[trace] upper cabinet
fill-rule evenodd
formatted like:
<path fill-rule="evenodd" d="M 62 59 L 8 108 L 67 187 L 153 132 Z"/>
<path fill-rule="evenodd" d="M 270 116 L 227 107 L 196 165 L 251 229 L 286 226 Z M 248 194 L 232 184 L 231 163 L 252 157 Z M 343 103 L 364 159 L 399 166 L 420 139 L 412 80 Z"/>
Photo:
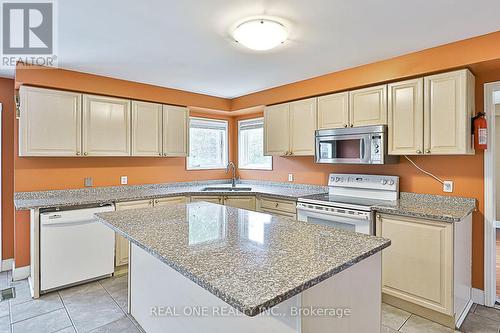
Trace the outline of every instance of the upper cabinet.
<path fill-rule="evenodd" d="M 189 112 L 188 108 L 175 106 L 163 105 L 163 156 L 188 156 L 188 143 L 189 121 Z"/>
<path fill-rule="evenodd" d="M 187 156 L 188 146 L 189 113 L 188 108 L 102 96 L 82 94 L 49 89 L 21 86 L 20 91 L 19 156 L 44 156 L 48 157 L 63 156 Z"/>
<path fill-rule="evenodd" d="M 435 154 L 439 155 L 452 154 L 473 154 L 474 150 L 472 145 L 471 124 L 471 119 L 475 112 L 475 101 L 474 94 L 475 80 L 472 74 L 468 69 L 429 76 L 424 78 L 424 152 L 427 154 Z"/>
<path fill-rule="evenodd" d="M 20 99 L 19 144 L 19 156 L 77 156 L 81 154 L 81 131 L 82 127 L 81 118 L 81 94 L 61 91 L 22 86 L 20 89 Z"/>
<path fill-rule="evenodd" d="M 460 70 L 391 84 L 389 86 L 388 153 L 394 155 L 414 155 L 425 154 L 430 155 L 473 154 L 474 150 L 472 145 L 471 128 L 471 119 L 474 114 L 474 77 L 469 70 Z"/>
<path fill-rule="evenodd" d="M 412 154 L 421 154 L 423 151 L 423 135 L 424 129 L 423 116 L 424 112 L 423 107 L 423 78 L 416 79 L 393 83 L 388 85 L 388 153 L 396 155 L 403 154 L 409 155 Z"/>
<path fill-rule="evenodd" d="M 132 103 L 132 156 L 162 156 L 162 105 L 153 103 L 134 101 Z"/>
<path fill-rule="evenodd" d="M 318 107 L 318 129 L 326 129 L 341 128 L 348 127 L 350 123 L 349 118 L 349 92 L 343 92 L 319 97 L 317 101 Z"/>
<path fill-rule="evenodd" d="M 88 95 L 84 95 L 83 100 L 83 117 L 84 121 L 83 132 L 83 150 L 85 156 L 131 156 L 130 127 L 130 101 L 128 100 L 102 96 Z"/>
<path fill-rule="evenodd" d="M 309 99 L 267 107 L 264 112 L 264 155 L 301 156 L 314 155 L 314 135 L 317 124 L 317 98 L 311 98 Z"/>
<path fill-rule="evenodd" d="M 381 85 L 350 91 L 349 94 L 349 109 L 350 127 L 377 125 L 387 124 L 387 85 Z"/>

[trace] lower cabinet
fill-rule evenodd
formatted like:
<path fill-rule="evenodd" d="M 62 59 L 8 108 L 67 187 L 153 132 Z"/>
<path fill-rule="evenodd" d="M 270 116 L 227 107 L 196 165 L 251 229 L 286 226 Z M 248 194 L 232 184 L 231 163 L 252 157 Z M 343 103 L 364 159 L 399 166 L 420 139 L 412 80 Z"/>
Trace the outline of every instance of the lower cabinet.
<path fill-rule="evenodd" d="M 453 223 L 381 214 L 377 218 L 376 230 L 377 235 L 391 240 L 391 245 L 382 252 L 382 282 L 383 300 L 388 303 L 453 328 L 471 302 L 471 215 L 459 222 Z"/>
<path fill-rule="evenodd" d="M 194 202 L 203 201 L 218 204 L 223 204 L 223 198 L 220 196 L 191 196 L 191 202 Z"/>
<path fill-rule="evenodd" d="M 296 219 L 296 202 L 291 200 L 273 199 L 275 198 L 260 197 L 257 201 L 257 211 L 276 215 L 288 217 Z"/>

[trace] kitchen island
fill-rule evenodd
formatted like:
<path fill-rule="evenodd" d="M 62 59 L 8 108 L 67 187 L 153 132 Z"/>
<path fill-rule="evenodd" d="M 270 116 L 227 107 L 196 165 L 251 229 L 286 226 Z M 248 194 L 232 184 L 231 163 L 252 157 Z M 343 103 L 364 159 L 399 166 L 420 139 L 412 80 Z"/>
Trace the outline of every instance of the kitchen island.
<path fill-rule="evenodd" d="M 176 204 L 150 209 L 140 209 L 96 214 L 103 223 L 130 240 L 129 287 L 129 312 L 147 332 L 278 332 L 316 332 L 379 332 L 381 316 L 381 250 L 391 245 L 389 240 L 302 222 L 287 218 L 203 202 Z"/>

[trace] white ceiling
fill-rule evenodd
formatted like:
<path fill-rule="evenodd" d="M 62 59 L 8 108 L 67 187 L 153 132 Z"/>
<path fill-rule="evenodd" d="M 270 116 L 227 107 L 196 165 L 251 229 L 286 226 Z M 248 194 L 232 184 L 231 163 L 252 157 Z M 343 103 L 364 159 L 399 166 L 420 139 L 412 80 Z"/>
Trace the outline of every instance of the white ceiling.
<path fill-rule="evenodd" d="M 500 30 L 500 0 L 302 0 L 122 0 L 58 0 L 59 32 L 58 55 L 59 67 L 224 97 L 233 97 L 296 81 L 470 37 Z M 255 15 L 279 16 L 290 23 L 290 41 L 274 50 L 262 53 L 247 50 L 231 40 L 229 32 L 234 22 Z"/>

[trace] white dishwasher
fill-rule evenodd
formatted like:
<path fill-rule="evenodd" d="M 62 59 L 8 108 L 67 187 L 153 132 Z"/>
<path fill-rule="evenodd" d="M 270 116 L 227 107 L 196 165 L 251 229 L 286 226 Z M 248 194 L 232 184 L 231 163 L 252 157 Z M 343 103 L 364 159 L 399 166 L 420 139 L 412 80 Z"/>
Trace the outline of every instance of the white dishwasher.
<path fill-rule="evenodd" d="M 40 213 L 40 269 L 41 291 L 43 292 L 112 274 L 114 270 L 114 250 L 115 235 L 114 231 L 100 222 L 94 217 L 94 213 L 114 211 L 114 205 L 107 205 L 100 207 Z"/>

